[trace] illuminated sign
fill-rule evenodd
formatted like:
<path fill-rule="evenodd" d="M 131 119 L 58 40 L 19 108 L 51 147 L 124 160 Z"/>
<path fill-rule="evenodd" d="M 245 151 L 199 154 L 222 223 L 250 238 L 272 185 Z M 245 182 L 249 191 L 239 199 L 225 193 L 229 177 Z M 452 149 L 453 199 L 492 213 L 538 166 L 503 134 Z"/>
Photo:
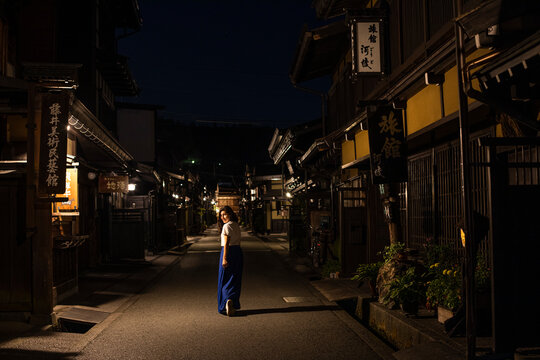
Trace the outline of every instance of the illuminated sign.
<path fill-rule="evenodd" d="M 66 171 L 66 183 L 65 185 L 66 189 L 64 194 L 59 196 L 69 199 L 67 201 L 60 203 L 53 203 L 53 215 L 78 215 L 79 210 L 78 199 L 78 168 L 68 168 Z"/>
<path fill-rule="evenodd" d="M 128 185 L 129 181 L 128 176 L 109 176 L 99 175 L 98 190 L 101 193 L 128 193 Z"/>

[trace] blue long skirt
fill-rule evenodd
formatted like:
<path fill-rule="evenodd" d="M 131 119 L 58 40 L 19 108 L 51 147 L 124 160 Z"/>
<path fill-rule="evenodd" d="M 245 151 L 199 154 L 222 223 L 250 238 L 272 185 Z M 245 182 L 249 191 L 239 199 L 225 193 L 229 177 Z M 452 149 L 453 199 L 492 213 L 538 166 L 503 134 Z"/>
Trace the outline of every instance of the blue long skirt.
<path fill-rule="evenodd" d="M 243 263 L 243 254 L 240 246 L 229 246 L 228 266 L 224 269 L 222 265 L 223 253 L 223 248 L 222 246 L 219 263 L 218 282 L 218 291 L 217 295 L 218 301 L 218 310 L 221 314 L 225 312 L 225 306 L 228 299 L 232 300 L 234 309 L 240 309 L 240 301 L 239 301 L 241 290 Z"/>

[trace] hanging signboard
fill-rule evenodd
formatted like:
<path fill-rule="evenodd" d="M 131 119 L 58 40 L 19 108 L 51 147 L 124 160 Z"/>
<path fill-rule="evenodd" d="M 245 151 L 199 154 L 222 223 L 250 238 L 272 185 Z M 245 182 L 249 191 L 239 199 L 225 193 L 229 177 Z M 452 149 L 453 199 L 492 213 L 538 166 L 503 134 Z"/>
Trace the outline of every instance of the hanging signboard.
<path fill-rule="evenodd" d="M 404 132 L 402 110 L 387 106 L 383 106 L 378 108 L 374 113 L 368 114 L 368 132 L 372 178 L 374 184 L 386 184 L 407 181 L 407 169 L 406 144 L 404 138 Z"/>
<path fill-rule="evenodd" d="M 66 171 L 66 192 L 60 197 L 64 197 L 68 199 L 67 201 L 60 203 L 53 203 L 53 215 L 79 215 L 78 196 L 78 168 L 68 168 Z"/>
<path fill-rule="evenodd" d="M 111 176 L 99 175 L 98 188 L 99 193 L 116 193 L 114 192 L 128 193 L 128 184 L 129 180 L 127 175 L 125 176 Z"/>
<path fill-rule="evenodd" d="M 65 192 L 66 161 L 67 143 L 67 129 L 69 110 L 69 94 L 65 92 L 52 94 L 53 93 L 44 94 L 42 98 L 41 121 L 41 126 L 39 162 L 38 189 L 40 193 L 47 194 L 61 194 Z"/>
<path fill-rule="evenodd" d="M 383 25 L 382 19 L 378 18 L 353 18 L 350 22 L 352 54 L 352 72 L 353 76 L 364 75 L 380 75 L 384 74 L 384 51 L 383 42 L 384 38 Z"/>

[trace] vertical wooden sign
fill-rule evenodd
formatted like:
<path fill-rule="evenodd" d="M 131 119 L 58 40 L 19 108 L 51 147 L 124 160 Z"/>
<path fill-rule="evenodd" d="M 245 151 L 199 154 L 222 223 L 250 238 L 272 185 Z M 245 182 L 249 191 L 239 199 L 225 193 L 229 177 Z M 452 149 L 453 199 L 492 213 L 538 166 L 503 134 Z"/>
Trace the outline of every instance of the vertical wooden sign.
<path fill-rule="evenodd" d="M 374 16 L 358 16 L 352 15 L 349 23 L 350 27 L 350 31 L 352 56 L 352 75 L 356 78 L 357 76 L 376 75 L 381 75 L 385 73 L 384 39 L 385 35 L 384 30 L 384 23 L 382 17 L 373 15 Z"/>
<path fill-rule="evenodd" d="M 402 111 L 388 106 L 378 107 L 376 112 L 368 115 L 368 134 L 370 150 L 370 157 L 372 177 L 374 184 L 386 184 L 407 181 L 407 160 Z"/>
<path fill-rule="evenodd" d="M 52 94 L 51 92 L 42 96 L 41 128 L 39 162 L 39 166 L 38 189 L 40 193 L 47 194 L 62 194 L 65 192 L 66 176 L 67 129 L 69 112 L 69 94 L 65 92 Z"/>

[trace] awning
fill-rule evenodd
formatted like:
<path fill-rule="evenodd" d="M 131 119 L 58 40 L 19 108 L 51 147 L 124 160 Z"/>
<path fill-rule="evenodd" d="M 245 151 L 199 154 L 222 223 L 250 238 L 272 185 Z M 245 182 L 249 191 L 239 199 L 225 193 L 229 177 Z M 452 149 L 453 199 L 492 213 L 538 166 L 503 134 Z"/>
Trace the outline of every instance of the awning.
<path fill-rule="evenodd" d="M 540 1 L 536 0 L 493 0 L 489 1 L 485 1 L 456 19 L 468 37 L 470 38 L 477 34 L 485 31 L 490 27 L 494 25 L 500 25 L 511 19 L 522 16 L 534 16 L 540 9 Z M 516 24 L 508 26 L 510 28 Z"/>
<path fill-rule="evenodd" d="M 329 144 L 322 138 L 323 139 L 319 139 L 315 140 L 305 153 L 302 156 L 299 160 L 299 164 L 301 165 L 303 164 L 311 158 L 318 152 L 323 151 L 329 149 Z"/>
<path fill-rule="evenodd" d="M 540 30 L 502 53 L 494 60 L 473 75 L 480 80 L 482 86 L 488 91 L 495 86 L 502 83 L 515 83 L 522 79 L 538 79 L 540 71 Z"/>
<path fill-rule="evenodd" d="M 161 184 L 161 179 L 159 175 L 153 166 L 148 165 L 141 163 L 137 163 L 135 169 L 138 176 L 139 176 L 145 181 L 159 184 L 160 182 Z"/>
<path fill-rule="evenodd" d="M 23 75 L 24 79 L 30 82 L 34 82 L 43 87 L 61 89 L 75 89 L 79 86 L 78 77 L 78 69 L 82 67 L 82 64 L 72 63 L 45 63 L 23 62 Z"/>
<path fill-rule="evenodd" d="M 253 182 L 260 182 L 273 181 L 277 181 L 282 179 L 282 175 L 280 174 L 272 174 L 270 175 L 265 175 L 253 176 L 252 179 Z"/>
<path fill-rule="evenodd" d="M 349 37 L 347 35 L 349 29 L 344 20 L 341 20 L 325 26 L 314 29 L 310 31 L 305 28 L 300 37 L 290 74 L 291 83 L 295 84 L 325 76 L 330 75 L 336 66 L 350 47 Z"/>
<path fill-rule="evenodd" d="M 310 146 L 314 139 L 318 138 L 321 134 L 322 125 L 319 119 L 288 128 L 284 133 L 278 129 L 275 130 L 273 137 L 268 148 L 270 157 L 276 165 L 285 159 L 288 160 L 292 160 L 292 158 L 304 153 L 303 149 Z"/>
<path fill-rule="evenodd" d="M 369 170 L 370 168 L 370 162 L 369 164 L 370 155 L 367 155 L 363 157 L 350 162 L 342 165 L 341 168 L 342 170 L 349 169 L 354 169 L 354 168 L 358 169 Z"/>
<path fill-rule="evenodd" d="M 324 151 L 330 150 L 336 148 L 335 142 L 345 133 L 345 128 L 341 128 L 336 130 L 322 138 L 316 139 L 298 161 L 299 165 L 302 165 L 313 158 L 318 154 Z"/>
<path fill-rule="evenodd" d="M 26 173 L 26 169 L 27 161 L 25 160 L 0 160 L 0 176 L 5 175 L 9 175 L 24 174 Z"/>
<path fill-rule="evenodd" d="M 183 181 L 187 179 L 186 178 L 185 175 L 178 174 L 167 171 L 165 171 L 167 175 L 171 177 L 172 178 Z"/>
<path fill-rule="evenodd" d="M 80 140 L 84 159 L 90 163 L 94 163 L 107 167 L 118 167 L 119 164 L 122 169 L 127 169 L 134 161 L 133 157 L 125 150 L 109 131 L 85 106 L 80 100 L 76 99 L 71 108 L 71 115 L 67 121 Z M 107 154 L 109 159 L 102 155 Z"/>
<path fill-rule="evenodd" d="M 284 135 L 280 135 L 278 141 L 272 141 L 272 145 L 274 145 L 270 152 L 270 156 L 275 164 L 278 164 L 288 151 L 292 148 L 294 139 L 293 133 L 289 128 Z"/>

